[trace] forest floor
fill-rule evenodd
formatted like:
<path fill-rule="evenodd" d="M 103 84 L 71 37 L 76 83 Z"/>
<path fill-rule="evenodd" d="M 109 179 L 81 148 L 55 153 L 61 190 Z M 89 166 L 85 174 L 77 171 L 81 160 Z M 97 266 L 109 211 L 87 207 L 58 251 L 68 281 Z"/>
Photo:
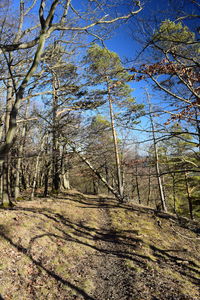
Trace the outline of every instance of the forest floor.
<path fill-rule="evenodd" d="M 200 281 L 200 230 L 198 223 L 183 219 L 178 219 L 174 216 L 162 213 L 157 213 L 152 209 L 141 206 L 124 204 L 119 206 L 114 199 L 104 196 L 87 196 L 74 191 L 52 198 L 39 198 L 32 201 L 19 201 L 16 206 L 8 210 L 0 209 L 0 299 L 27 300 L 32 299 L 87 300 L 173 300 L 200 299 L 199 287 Z"/>

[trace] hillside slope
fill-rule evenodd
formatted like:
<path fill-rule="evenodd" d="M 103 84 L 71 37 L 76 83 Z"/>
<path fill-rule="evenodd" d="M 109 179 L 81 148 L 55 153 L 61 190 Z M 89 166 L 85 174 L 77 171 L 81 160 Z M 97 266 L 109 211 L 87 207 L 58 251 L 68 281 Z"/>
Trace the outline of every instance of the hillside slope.
<path fill-rule="evenodd" d="M 74 299 L 107 300 L 112 299 L 116 300 L 171 299 L 199 299 L 200 267 L 199 259 L 200 247 L 200 241 L 198 224 L 184 219 L 178 220 L 172 215 L 158 213 L 148 208 L 132 205 L 126 205 L 118 206 L 114 199 L 102 197 L 88 196 L 72 191 L 67 194 L 51 199 L 37 199 L 31 202 L 27 201 L 20 202 L 11 210 L 0 210 L 0 299 L 18 299 L 23 300 L 34 299 L 61 299 L 70 300 Z"/>

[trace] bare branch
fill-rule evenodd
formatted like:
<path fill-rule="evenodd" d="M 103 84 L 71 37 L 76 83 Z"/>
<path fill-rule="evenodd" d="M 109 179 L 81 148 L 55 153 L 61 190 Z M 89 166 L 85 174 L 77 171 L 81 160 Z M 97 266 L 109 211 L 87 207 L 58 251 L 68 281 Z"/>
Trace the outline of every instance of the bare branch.
<path fill-rule="evenodd" d="M 0 49 L 8 52 L 15 51 L 21 49 L 28 49 L 34 47 L 36 44 L 37 46 L 38 40 L 39 42 L 39 37 L 37 37 L 31 41 L 27 42 L 12 44 L 8 45 L 0 44 Z"/>
<path fill-rule="evenodd" d="M 158 87 L 173 97 L 178 99 L 188 104 L 192 104 L 191 101 L 190 101 L 175 94 L 161 85 L 152 75 L 148 74 L 153 81 L 155 82 Z"/>
<path fill-rule="evenodd" d="M 21 37 L 21 32 L 24 20 L 24 1 L 22 0 L 20 0 L 20 15 L 18 29 L 16 36 L 14 40 L 14 43 L 17 43 Z"/>
<path fill-rule="evenodd" d="M 41 27 L 43 30 L 45 28 L 45 24 L 44 13 L 45 4 L 45 0 L 42 0 L 40 6 L 39 11 L 39 15 Z"/>
<path fill-rule="evenodd" d="M 25 36 L 26 34 L 31 32 L 31 31 L 40 27 L 40 24 L 38 24 L 34 26 L 23 31 L 21 35 L 21 37 Z"/>
<path fill-rule="evenodd" d="M 35 120 L 39 119 L 36 117 L 33 117 L 29 118 L 15 121 L 18 123 L 22 123 L 34 120 Z"/>
<path fill-rule="evenodd" d="M 55 10 L 59 2 L 59 0 L 54 0 L 52 4 L 46 20 L 44 18 L 44 12 L 45 0 L 41 0 L 40 8 L 39 10 L 39 14 L 41 26 L 41 28 L 46 30 L 46 34 L 50 35 L 53 31 L 59 30 L 80 31 L 84 31 L 97 25 L 106 24 L 111 24 L 121 20 L 127 20 L 133 16 L 137 14 L 143 9 L 141 5 L 140 1 L 137 1 L 137 6 L 139 7 L 136 11 L 132 11 L 128 14 L 123 16 L 117 17 L 110 20 L 106 20 L 104 19 L 108 16 L 106 15 L 104 16 L 100 19 L 92 23 L 82 27 L 67 27 L 63 25 L 70 4 L 70 0 L 67 1 L 66 4 L 64 12 L 59 23 L 52 24 L 52 22 Z M 8 45 L 0 44 L 0 49 L 10 52 L 11 51 L 15 51 L 21 49 L 28 49 L 34 47 L 38 42 L 40 38 L 38 35 L 36 38 L 31 41 L 27 42 L 20 43 L 16 43 Z M 38 27 L 38 25 L 35 26 L 37 27 L 33 27 L 29 30 L 28 28 L 27 30 L 23 32 L 23 35 Z"/>
<path fill-rule="evenodd" d="M 71 0 L 67 0 L 67 3 L 66 1 L 64 12 L 61 19 L 61 23 L 62 25 L 65 21 L 67 14 L 68 14 L 69 6 L 71 2 Z"/>
<path fill-rule="evenodd" d="M 52 4 L 49 12 L 45 22 L 45 28 L 49 28 L 51 26 L 54 14 L 56 7 L 58 4 L 59 0 L 54 0 Z"/>
<path fill-rule="evenodd" d="M 111 24 L 121 20 L 127 20 L 133 16 L 137 14 L 143 9 L 141 5 L 140 1 L 137 1 L 138 10 L 134 11 L 132 11 L 127 15 L 114 18 L 110 20 L 106 20 L 104 19 L 108 16 L 106 15 L 104 16 L 100 19 L 92 23 L 82 27 L 66 27 L 61 24 L 54 24 L 53 26 L 53 30 L 63 30 L 80 31 L 84 31 L 95 26 L 95 25 L 104 24 Z"/>
<path fill-rule="evenodd" d="M 38 0 L 34 0 L 31 6 L 25 11 L 24 16 L 25 16 L 31 11 L 29 10 L 33 10 L 32 9 L 35 5 L 37 1 Z"/>

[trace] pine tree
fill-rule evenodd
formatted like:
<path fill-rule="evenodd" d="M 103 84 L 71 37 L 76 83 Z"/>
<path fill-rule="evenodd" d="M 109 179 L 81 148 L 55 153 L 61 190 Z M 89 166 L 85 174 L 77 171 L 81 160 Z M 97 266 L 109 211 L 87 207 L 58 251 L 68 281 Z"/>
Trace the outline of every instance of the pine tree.
<path fill-rule="evenodd" d="M 121 111 L 121 112 L 129 110 L 129 112 L 134 105 L 135 109 L 135 101 L 131 95 L 132 90 L 126 83 L 129 79 L 129 74 L 125 70 L 122 64 L 118 55 L 114 52 L 110 51 L 95 44 L 89 48 L 85 60 L 87 64 L 87 77 L 88 81 L 91 85 L 95 85 L 102 91 L 101 94 L 102 98 L 108 103 L 109 108 L 110 122 L 112 131 L 113 139 L 114 152 L 116 164 L 116 174 L 119 197 L 119 201 L 123 201 L 124 194 L 123 185 L 121 164 L 120 157 L 118 141 L 116 127 L 116 114 Z"/>

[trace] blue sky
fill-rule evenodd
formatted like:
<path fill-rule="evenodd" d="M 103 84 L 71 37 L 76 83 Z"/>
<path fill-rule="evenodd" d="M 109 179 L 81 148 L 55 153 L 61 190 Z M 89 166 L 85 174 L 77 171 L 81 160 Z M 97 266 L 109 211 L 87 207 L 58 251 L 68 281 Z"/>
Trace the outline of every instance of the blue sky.
<path fill-rule="evenodd" d="M 137 31 L 138 29 L 136 25 L 138 19 L 146 19 L 150 24 L 150 20 L 153 19 L 152 26 L 152 33 L 156 25 L 159 26 L 160 22 L 168 19 L 172 20 L 172 21 L 176 19 L 175 14 L 175 9 L 178 9 L 182 2 L 177 0 L 170 1 L 160 0 L 161 1 L 153 0 L 148 0 L 144 5 L 143 11 L 139 14 L 129 24 L 124 25 L 117 29 L 113 37 L 108 41 L 106 41 L 106 46 L 111 50 L 117 52 L 120 56 L 123 61 L 125 58 L 132 59 L 136 58 L 138 54 L 143 48 L 144 44 L 139 43 L 134 37 L 138 35 Z M 167 103 L 161 99 L 161 94 L 152 90 L 151 85 L 146 82 L 133 82 L 129 85 L 134 89 L 133 95 L 138 103 L 142 103 L 146 102 L 145 88 L 148 88 L 149 93 L 152 94 L 151 101 L 156 105 L 161 105 L 167 107 Z M 187 13 L 196 14 L 200 15 L 200 7 L 197 5 L 193 5 L 191 0 L 183 0 L 185 7 L 185 12 Z M 197 28 L 197 19 L 188 19 L 184 20 L 184 24 L 188 26 L 192 31 Z M 139 133 L 134 133 L 139 141 L 144 140 L 149 135 Z M 143 118 L 140 125 L 137 127 L 147 127 L 147 119 Z M 138 63 L 140 63 L 140 58 L 133 62 L 133 65 L 137 66 Z M 163 121 L 166 121 L 169 115 L 164 117 Z M 183 14 L 180 9 L 180 16 L 183 16 Z M 168 10 L 168 14 L 166 14 L 166 10 Z M 146 56 L 148 53 L 146 50 Z"/>
<path fill-rule="evenodd" d="M 146 19 L 149 23 L 152 18 L 153 20 L 151 31 L 154 27 L 156 21 L 158 25 L 161 20 L 169 19 L 174 20 L 174 8 L 178 8 L 182 0 L 173 0 L 169 1 L 163 0 L 143 0 L 142 3 L 144 2 L 143 9 L 137 16 L 133 18 L 133 21 L 127 23 L 116 29 L 112 36 L 109 40 L 105 41 L 105 43 L 109 50 L 116 51 L 123 61 L 127 58 L 130 59 L 134 59 L 137 55 L 143 48 L 144 45 L 140 44 L 135 38 L 135 36 L 142 38 L 142 37 L 138 35 L 137 19 Z M 148 83 L 144 82 L 131 82 L 130 85 L 134 90 L 133 95 L 138 103 L 143 103 L 146 97 L 144 93 L 144 88 L 147 87 L 150 93 L 153 93 L 151 87 Z M 194 6 L 190 0 L 183 0 L 187 11 L 199 13 L 198 8 Z M 83 5 L 87 1 L 81 0 L 83 1 L 71 0 L 77 9 L 82 9 Z M 156 104 L 160 103 L 160 96 L 154 96 L 152 97 L 152 101 Z M 187 21 L 187 26 L 188 24 L 191 28 L 196 25 L 194 21 Z M 14 0 L 14 7 L 19 5 L 20 0 Z M 143 119 L 141 125 L 146 126 L 146 119 Z M 138 139 L 144 139 L 144 136 L 141 137 L 141 132 L 137 136 Z M 140 59 L 139 59 L 133 63 L 135 64 L 140 63 Z M 126 6 L 122 6 L 123 14 Z M 166 10 L 170 11 L 166 14 Z M 45 2 L 50 3 L 49 0 Z M 124 0 L 125 4 L 127 2 Z M 32 1 L 27 1 L 30 3 Z"/>

